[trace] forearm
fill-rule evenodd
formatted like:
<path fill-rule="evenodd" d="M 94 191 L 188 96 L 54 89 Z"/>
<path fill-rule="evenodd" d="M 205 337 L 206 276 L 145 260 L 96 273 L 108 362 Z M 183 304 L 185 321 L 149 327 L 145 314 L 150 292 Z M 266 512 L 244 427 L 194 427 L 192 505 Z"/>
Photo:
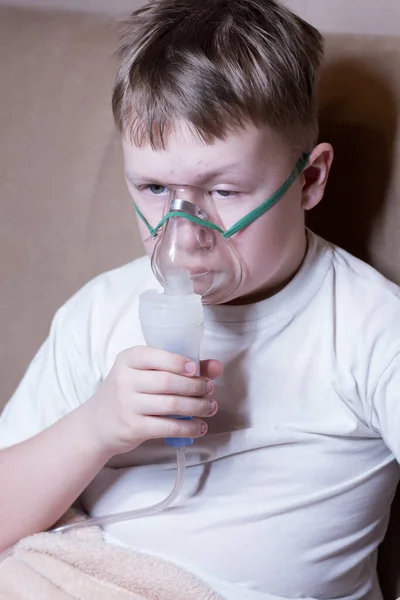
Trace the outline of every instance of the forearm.
<path fill-rule="evenodd" d="M 32 438 L 17 445 L 0 451 L 0 551 L 26 536 L 47 529 L 54 524 L 71 505 L 110 458 L 110 454 L 98 444 L 91 428 L 91 415 L 86 409 L 86 405 L 82 405 L 49 428 Z"/>

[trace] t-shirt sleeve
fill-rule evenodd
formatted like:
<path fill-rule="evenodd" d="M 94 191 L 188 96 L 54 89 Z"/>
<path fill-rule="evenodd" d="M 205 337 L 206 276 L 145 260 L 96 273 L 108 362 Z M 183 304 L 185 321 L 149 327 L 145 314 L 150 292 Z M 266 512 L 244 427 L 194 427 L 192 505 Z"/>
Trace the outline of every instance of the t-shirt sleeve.
<path fill-rule="evenodd" d="M 94 393 L 96 386 L 85 351 L 85 327 L 80 318 L 76 323 L 70 301 L 57 312 L 52 322 L 48 338 L 37 353 L 20 383 L 16 391 L 7 404 L 0 417 L 0 448 L 11 446 L 33 436 L 48 427 L 78 406 Z"/>
<path fill-rule="evenodd" d="M 400 351 L 389 364 L 380 377 L 372 396 L 371 411 L 371 422 L 372 426 L 381 436 L 398 461 L 400 463 Z"/>

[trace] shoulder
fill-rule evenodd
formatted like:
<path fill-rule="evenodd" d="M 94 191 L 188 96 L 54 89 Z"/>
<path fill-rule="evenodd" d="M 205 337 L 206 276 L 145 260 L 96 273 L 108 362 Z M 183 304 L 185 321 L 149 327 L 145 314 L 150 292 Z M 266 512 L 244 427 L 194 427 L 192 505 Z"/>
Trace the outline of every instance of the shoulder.
<path fill-rule="evenodd" d="M 376 269 L 343 249 L 311 232 L 312 238 L 320 253 L 329 256 L 330 268 L 330 276 L 328 280 L 334 292 L 339 295 L 338 299 L 347 300 L 349 309 L 358 298 L 363 301 L 357 308 L 378 305 L 381 301 L 386 306 L 391 306 L 395 310 L 400 309 L 400 287 L 385 277 Z"/>
<path fill-rule="evenodd" d="M 369 289 L 375 295 L 381 295 L 396 302 L 400 299 L 400 287 L 396 284 L 385 277 L 376 269 L 343 249 L 331 244 L 334 270 L 344 276 L 350 284 L 355 285 L 355 289 Z"/>
<path fill-rule="evenodd" d="M 352 350 L 369 356 L 369 360 L 380 357 L 383 364 L 390 362 L 400 351 L 400 287 L 386 278 L 374 268 L 346 251 L 319 238 L 318 243 L 328 248 L 331 255 L 331 266 L 327 280 L 329 295 L 335 326 L 336 339 L 340 339 L 347 344 Z"/>
<path fill-rule="evenodd" d="M 52 334 L 69 341 L 79 352 L 84 360 L 89 361 L 91 365 L 96 365 L 102 376 L 108 371 L 118 353 L 123 349 L 142 342 L 138 320 L 138 304 L 141 293 L 147 289 L 160 287 L 152 272 L 149 257 L 143 257 L 134 261 L 99 275 L 92 279 L 72 296 L 57 312 L 52 322 Z"/>
<path fill-rule="evenodd" d="M 135 338 L 135 305 L 142 290 L 157 285 L 147 257 L 135 261 L 95 277 L 72 296 L 57 312 L 53 319 L 49 336 L 37 353 L 14 394 L 1 415 L 0 424 L 0 447 L 11 445 L 34 435 L 56 421 L 90 397 L 104 378 L 113 362 L 118 351 L 127 347 Z"/>
<path fill-rule="evenodd" d="M 142 257 L 138 259 L 114 269 L 103 273 L 95 277 L 80 289 L 61 307 L 60 312 L 69 317 L 79 318 L 95 311 L 102 315 L 102 318 L 111 319 L 113 315 L 120 312 L 123 307 L 134 303 L 142 292 L 150 287 L 159 286 L 152 272 L 149 257 Z"/>
<path fill-rule="evenodd" d="M 342 301 L 349 300 L 349 308 L 353 306 L 358 302 L 357 306 L 357 310 L 365 313 L 367 311 L 376 310 L 378 315 L 383 315 L 385 311 L 393 311 L 397 314 L 400 309 L 400 287 L 396 284 L 385 277 L 377 270 L 365 262 L 357 258 L 348 252 L 334 245 L 330 244 L 332 252 L 332 268 L 335 279 L 336 289 L 341 295 Z M 368 313 L 370 317 L 372 313 Z"/>

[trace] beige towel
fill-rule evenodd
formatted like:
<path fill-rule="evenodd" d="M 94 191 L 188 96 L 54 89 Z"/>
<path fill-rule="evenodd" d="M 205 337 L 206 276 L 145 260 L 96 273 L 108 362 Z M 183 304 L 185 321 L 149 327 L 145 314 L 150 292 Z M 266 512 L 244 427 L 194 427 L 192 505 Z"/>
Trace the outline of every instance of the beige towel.
<path fill-rule="evenodd" d="M 223 600 L 223 598 L 204 583 L 183 569 L 160 558 L 139 553 L 131 550 L 105 543 L 102 539 L 100 529 L 95 527 L 62 533 L 40 533 L 21 540 L 0 564 L 0 600 L 184 600 Z"/>

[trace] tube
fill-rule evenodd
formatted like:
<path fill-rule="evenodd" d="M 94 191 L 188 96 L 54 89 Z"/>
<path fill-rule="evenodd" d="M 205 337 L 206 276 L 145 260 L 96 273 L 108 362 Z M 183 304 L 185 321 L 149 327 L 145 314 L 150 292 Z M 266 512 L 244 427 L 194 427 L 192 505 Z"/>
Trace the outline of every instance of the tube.
<path fill-rule="evenodd" d="M 179 496 L 183 486 L 185 465 L 185 447 L 176 448 L 177 468 L 177 473 L 174 486 L 171 492 L 163 501 L 151 506 L 104 516 L 95 517 L 74 523 L 61 526 L 51 530 L 53 533 L 58 532 L 62 532 L 94 526 L 101 526 L 134 519 L 150 516 L 158 513 L 168 508 L 176 499 Z"/>

